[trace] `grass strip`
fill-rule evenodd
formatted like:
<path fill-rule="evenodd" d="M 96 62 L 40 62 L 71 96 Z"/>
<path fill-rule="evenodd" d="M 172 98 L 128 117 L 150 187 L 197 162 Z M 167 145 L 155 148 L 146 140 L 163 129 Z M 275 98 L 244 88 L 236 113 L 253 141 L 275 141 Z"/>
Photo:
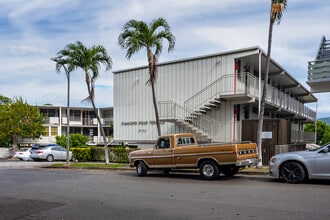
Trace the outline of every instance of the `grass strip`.
<path fill-rule="evenodd" d="M 70 163 L 69 167 L 73 167 L 90 168 L 102 168 L 100 169 L 109 168 L 117 168 L 126 167 L 129 165 L 125 164 L 113 163 L 109 164 L 101 163 Z M 67 167 L 67 164 L 65 163 L 55 163 L 57 164 L 52 164 L 52 167 Z"/>

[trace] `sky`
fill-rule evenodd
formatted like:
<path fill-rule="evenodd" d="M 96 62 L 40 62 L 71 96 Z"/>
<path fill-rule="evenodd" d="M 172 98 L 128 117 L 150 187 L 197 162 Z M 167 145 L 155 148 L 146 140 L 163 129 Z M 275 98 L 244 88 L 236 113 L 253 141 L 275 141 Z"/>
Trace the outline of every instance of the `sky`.
<path fill-rule="evenodd" d="M 251 47 L 258 46 L 267 51 L 268 28 L 269 22 L 270 0 L 188 0 L 93 0 L 58 0 L 54 1 L 38 0 L 0 0 L 0 95 L 6 96 L 10 98 L 21 97 L 32 105 L 51 104 L 55 105 L 66 106 L 67 80 L 64 72 L 59 73 L 55 72 L 55 63 L 50 59 L 68 44 L 80 40 L 87 48 L 97 44 L 105 47 L 113 62 L 112 70 L 108 71 L 104 68 L 100 68 L 100 75 L 96 82 L 96 89 L 95 102 L 97 107 L 113 107 L 113 71 L 135 67 L 148 64 L 145 51 L 141 51 L 129 60 L 125 59 L 125 51 L 118 46 L 118 37 L 125 23 L 131 19 L 141 20 L 147 23 L 160 17 L 165 18 L 171 27 L 171 31 L 176 38 L 175 50 L 168 54 L 165 49 L 159 58 L 159 62 L 164 62 Z M 330 0 L 288 0 L 287 10 L 283 14 L 280 25 L 274 25 L 272 48 L 272 58 L 278 62 L 285 70 L 308 89 L 307 80 L 307 62 L 315 60 L 322 36 L 330 39 Z M 85 107 L 90 105 L 81 101 L 88 96 L 83 73 L 78 70 L 71 74 L 71 106 Z M 330 104 L 329 93 L 315 94 L 319 101 L 309 107 L 317 111 L 318 117 L 330 117 Z"/>

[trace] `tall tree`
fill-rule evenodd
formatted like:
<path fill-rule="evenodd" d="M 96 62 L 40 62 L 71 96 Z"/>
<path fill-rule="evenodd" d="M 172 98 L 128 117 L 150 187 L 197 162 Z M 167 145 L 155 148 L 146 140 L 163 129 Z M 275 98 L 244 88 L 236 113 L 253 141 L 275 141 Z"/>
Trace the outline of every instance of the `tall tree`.
<path fill-rule="evenodd" d="M 125 24 L 123 28 L 123 32 L 118 36 L 118 42 L 121 47 L 122 48 L 127 50 L 126 54 L 126 58 L 129 59 L 131 58 L 133 54 L 138 53 L 142 49 L 146 49 L 147 53 L 148 64 L 149 74 L 149 79 L 147 82 L 147 84 L 151 85 L 152 91 L 152 96 L 156 122 L 158 135 L 162 135 L 161 134 L 158 109 L 155 91 L 155 85 L 157 74 L 157 61 L 162 51 L 163 47 L 163 41 L 164 39 L 168 41 L 168 52 L 173 51 L 175 44 L 175 37 L 171 32 L 170 27 L 167 21 L 163 18 L 159 18 L 152 21 L 148 26 L 145 22 L 141 21 L 134 20 L 130 20 Z"/>
<path fill-rule="evenodd" d="M 0 104 L 6 104 L 11 103 L 11 99 L 2 95 L 0 95 Z"/>
<path fill-rule="evenodd" d="M 100 117 L 96 108 L 94 100 L 95 96 L 95 82 L 99 75 L 99 69 L 102 63 L 104 66 L 105 64 L 106 70 L 110 70 L 112 66 L 112 60 L 110 56 L 108 56 L 106 49 L 100 45 L 95 45 L 89 48 L 85 47 L 80 41 L 66 45 L 64 49 L 59 52 L 58 58 L 67 62 L 64 63 L 67 64 L 67 68 L 69 71 L 78 69 L 79 68 L 84 71 L 85 77 L 85 82 L 87 87 L 88 93 L 88 97 L 83 100 L 91 103 L 99 124 L 101 133 L 103 137 L 105 153 L 106 164 L 110 163 L 109 162 L 109 156 L 106 136 L 104 130 L 103 125 L 101 122 Z"/>
<path fill-rule="evenodd" d="M 316 143 L 322 145 L 327 143 L 330 142 L 330 126 L 328 126 L 326 122 L 323 122 L 319 120 L 316 121 L 316 126 L 315 125 L 314 123 L 310 124 L 306 124 L 304 127 L 304 131 L 308 132 L 312 132 L 316 132 Z M 316 131 L 315 131 L 315 127 L 316 127 Z"/>
<path fill-rule="evenodd" d="M 264 83 L 262 95 L 261 100 L 261 105 L 259 113 L 258 127 L 257 136 L 257 141 L 259 152 L 259 157 L 260 161 L 258 165 L 258 167 L 262 167 L 262 131 L 264 115 L 265 105 L 265 101 L 266 97 L 267 89 L 269 74 L 270 61 L 271 53 L 272 39 L 273 29 L 274 23 L 280 24 L 280 23 L 282 16 L 283 11 L 285 10 L 287 5 L 287 1 L 285 0 L 271 0 L 270 18 L 269 23 L 268 42 L 268 46 L 266 64 L 266 71 L 264 77 Z"/>
<path fill-rule="evenodd" d="M 18 141 L 23 138 L 39 138 L 44 132 L 44 126 L 43 128 L 44 118 L 42 114 L 41 116 L 39 109 L 35 107 L 28 104 L 20 97 L 15 99 L 11 101 L 8 100 L 0 105 L 0 142 L 10 144 L 11 144 L 15 153 L 18 149 Z"/>
<path fill-rule="evenodd" d="M 73 65 L 72 64 L 72 59 L 69 58 L 71 57 L 67 57 L 64 50 L 62 50 L 57 53 L 57 57 L 53 58 L 50 59 L 56 62 L 56 72 L 59 73 L 63 67 L 67 78 L 67 119 L 66 138 L 66 152 L 67 150 L 66 157 L 66 162 L 69 166 L 70 160 L 70 112 L 70 73 L 72 70 Z"/>

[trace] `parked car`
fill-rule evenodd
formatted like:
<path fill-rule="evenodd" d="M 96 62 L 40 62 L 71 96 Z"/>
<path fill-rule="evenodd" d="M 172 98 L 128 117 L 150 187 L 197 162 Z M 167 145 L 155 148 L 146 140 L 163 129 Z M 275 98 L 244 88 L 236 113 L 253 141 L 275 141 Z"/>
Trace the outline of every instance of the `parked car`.
<path fill-rule="evenodd" d="M 269 168 L 270 175 L 279 178 L 285 182 L 290 183 L 299 183 L 307 179 L 330 179 L 330 143 L 329 143 L 318 148 L 304 151 L 300 151 L 284 153 L 280 154 L 274 156 L 270 159 Z"/>
<path fill-rule="evenodd" d="M 39 145 L 41 144 L 36 144 L 32 146 L 32 149 L 30 157 L 34 160 L 45 160 L 50 162 L 56 160 L 66 160 L 67 151 L 66 148 L 64 148 L 56 144 L 45 144 Z M 69 151 L 69 158 L 71 161 L 72 157 L 72 153 L 73 152 Z"/>
<path fill-rule="evenodd" d="M 26 161 L 30 161 L 34 160 L 30 157 L 31 151 L 33 149 L 29 148 L 21 148 L 21 149 L 17 151 L 14 155 L 14 158 L 16 158 L 20 160 Z"/>

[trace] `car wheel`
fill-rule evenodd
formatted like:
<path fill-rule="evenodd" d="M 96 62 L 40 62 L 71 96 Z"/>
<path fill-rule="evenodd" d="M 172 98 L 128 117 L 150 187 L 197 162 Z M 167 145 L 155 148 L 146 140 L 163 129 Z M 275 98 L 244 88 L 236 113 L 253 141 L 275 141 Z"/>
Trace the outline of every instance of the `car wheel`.
<path fill-rule="evenodd" d="M 235 166 L 223 166 L 225 167 L 221 167 L 221 171 L 226 177 L 230 177 L 233 176 L 238 173 L 239 169 L 239 167 Z"/>
<path fill-rule="evenodd" d="M 201 163 L 199 167 L 201 177 L 207 180 L 213 180 L 218 178 L 220 174 L 219 168 L 217 164 L 216 164 L 212 161 L 205 161 Z"/>
<path fill-rule="evenodd" d="M 48 155 L 46 158 L 46 159 L 48 162 L 52 162 L 54 159 L 53 155 Z"/>
<path fill-rule="evenodd" d="M 147 173 L 147 167 L 143 161 L 139 161 L 136 167 L 136 171 L 138 176 L 145 176 Z"/>
<path fill-rule="evenodd" d="M 300 164 L 296 162 L 287 162 L 281 166 L 281 172 L 280 176 L 284 182 L 291 183 L 299 183 L 305 180 L 305 171 L 301 164 Z"/>

